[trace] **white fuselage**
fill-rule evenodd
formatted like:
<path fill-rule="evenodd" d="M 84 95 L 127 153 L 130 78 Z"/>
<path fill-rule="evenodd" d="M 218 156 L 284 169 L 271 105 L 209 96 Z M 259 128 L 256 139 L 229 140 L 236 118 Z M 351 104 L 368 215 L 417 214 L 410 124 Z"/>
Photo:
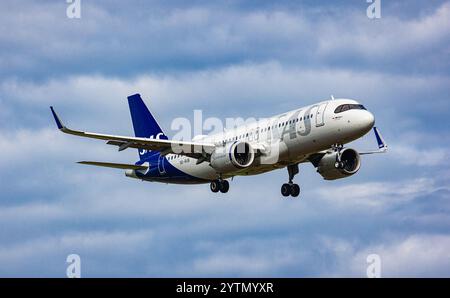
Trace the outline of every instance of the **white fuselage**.
<path fill-rule="evenodd" d="M 237 141 L 246 141 L 256 148 L 262 149 L 265 153 L 258 157 L 252 166 L 233 173 L 224 174 L 224 178 L 237 175 L 253 175 L 281 168 L 291 164 L 303 162 L 312 154 L 328 149 L 335 144 L 345 144 L 361 137 L 371 130 L 374 124 L 374 116 L 368 111 L 364 109 L 351 109 L 335 114 L 336 107 L 344 105 L 360 105 L 355 100 L 345 99 L 337 99 L 325 101 L 241 126 L 224 132 L 201 137 L 201 141 L 212 143 L 219 145 Z M 208 162 L 197 163 L 197 159 L 179 155 L 170 154 L 165 157 L 170 165 L 187 174 L 200 179 L 212 180 L 217 178 L 217 171 L 211 167 Z"/>

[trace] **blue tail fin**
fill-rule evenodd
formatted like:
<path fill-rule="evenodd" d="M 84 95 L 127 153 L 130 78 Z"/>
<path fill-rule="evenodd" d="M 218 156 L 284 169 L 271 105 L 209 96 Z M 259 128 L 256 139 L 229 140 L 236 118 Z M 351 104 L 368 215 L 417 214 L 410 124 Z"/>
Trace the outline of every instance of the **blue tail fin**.
<path fill-rule="evenodd" d="M 137 137 L 147 138 L 162 139 L 168 139 L 150 112 L 141 98 L 140 94 L 135 94 L 128 97 L 128 101 L 133 125 L 136 138 Z M 148 157 L 159 153 L 160 152 L 155 152 L 143 150 L 139 150 L 139 154 L 140 160 L 148 159 Z"/>

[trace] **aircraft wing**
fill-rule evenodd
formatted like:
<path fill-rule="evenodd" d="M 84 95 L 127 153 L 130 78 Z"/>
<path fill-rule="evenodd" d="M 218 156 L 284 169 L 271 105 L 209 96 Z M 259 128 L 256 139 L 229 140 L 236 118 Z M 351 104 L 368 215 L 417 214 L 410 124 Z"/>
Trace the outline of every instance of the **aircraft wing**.
<path fill-rule="evenodd" d="M 377 127 L 374 127 L 373 129 L 377 142 L 378 146 L 378 150 L 370 151 L 359 152 L 360 155 L 374 154 L 379 153 L 383 153 L 387 152 L 387 149 L 388 147 L 380 133 Z"/>
<path fill-rule="evenodd" d="M 143 170 L 147 170 L 149 166 L 139 165 L 128 164 L 114 163 L 103 162 L 89 161 L 81 161 L 77 163 L 81 164 L 88 165 L 105 167 L 121 169 Z"/>
<path fill-rule="evenodd" d="M 69 129 L 62 122 L 52 107 L 50 107 L 51 110 L 56 123 L 59 130 L 65 133 L 78 136 L 103 140 L 108 143 L 106 144 L 118 146 L 118 150 L 122 151 L 128 148 L 145 149 L 143 150 L 159 151 L 164 155 L 171 154 L 171 153 L 183 155 L 195 158 L 199 158 L 211 153 L 215 148 L 214 144 L 208 143 L 190 142 L 143 138 L 103 134 L 93 133 Z"/>

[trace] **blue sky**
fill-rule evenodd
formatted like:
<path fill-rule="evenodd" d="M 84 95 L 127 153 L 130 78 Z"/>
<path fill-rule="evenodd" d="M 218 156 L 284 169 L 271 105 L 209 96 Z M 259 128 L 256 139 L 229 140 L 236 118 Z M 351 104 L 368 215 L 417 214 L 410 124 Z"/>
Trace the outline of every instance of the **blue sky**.
<path fill-rule="evenodd" d="M 267 276 L 293 277 L 314 276 L 366 276 L 366 256 L 376 252 L 382 259 L 382 276 L 450 276 L 450 172 L 449 161 L 450 43 L 450 1 L 382 1 L 382 19 L 373 20 L 366 17 L 367 1 L 215 1 L 82 1 L 82 19 L 67 19 L 65 1 L 19 1 L 4 1 L 0 15 L 0 190 L 0 276 L 65 276 L 67 254 L 78 253 L 82 261 L 82 276 L 134 276 L 138 277 L 175 276 Z M 75 162 L 81 160 L 100 160 L 116 162 L 135 162 L 138 154 L 133 150 L 117 153 L 116 149 L 99 142 L 62 135 L 55 128 L 48 106 L 53 104 L 69 126 L 93 131 L 131 135 L 133 131 L 125 96 L 140 92 L 169 135 L 172 118 L 193 116 L 193 110 L 202 109 L 205 117 L 265 117 L 325 99 L 330 96 L 355 98 L 363 103 L 375 114 L 377 123 L 391 149 L 387 155 L 365 157 L 359 174 L 346 179 L 326 183 L 308 163 L 302 166 L 296 180 L 302 187 L 301 200 L 283 200 L 278 190 L 288 176 L 285 170 L 247 178 L 235 178 L 227 196 L 211 195 L 208 186 L 170 186 L 127 179 L 121 171 L 79 166 Z M 359 149 L 370 149 L 376 145 L 371 134 L 350 146 Z"/>

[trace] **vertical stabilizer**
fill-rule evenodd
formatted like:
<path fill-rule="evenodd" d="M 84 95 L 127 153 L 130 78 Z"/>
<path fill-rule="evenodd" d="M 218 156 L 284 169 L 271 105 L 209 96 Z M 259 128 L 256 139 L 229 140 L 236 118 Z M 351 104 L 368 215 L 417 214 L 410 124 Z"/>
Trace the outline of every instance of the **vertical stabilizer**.
<path fill-rule="evenodd" d="M 128 97 L 128 101 L 134 130 L 136 137 L 148 138 L 157 139 L 168 139 L 155 119 L 152 115 L 139 94 L 135 94 Z M 151 156 L 159 153 L 160 152 L 155 152 L 143 150 L 139 150 L 139 154 L 140 160 L 144 160 Z"/>

